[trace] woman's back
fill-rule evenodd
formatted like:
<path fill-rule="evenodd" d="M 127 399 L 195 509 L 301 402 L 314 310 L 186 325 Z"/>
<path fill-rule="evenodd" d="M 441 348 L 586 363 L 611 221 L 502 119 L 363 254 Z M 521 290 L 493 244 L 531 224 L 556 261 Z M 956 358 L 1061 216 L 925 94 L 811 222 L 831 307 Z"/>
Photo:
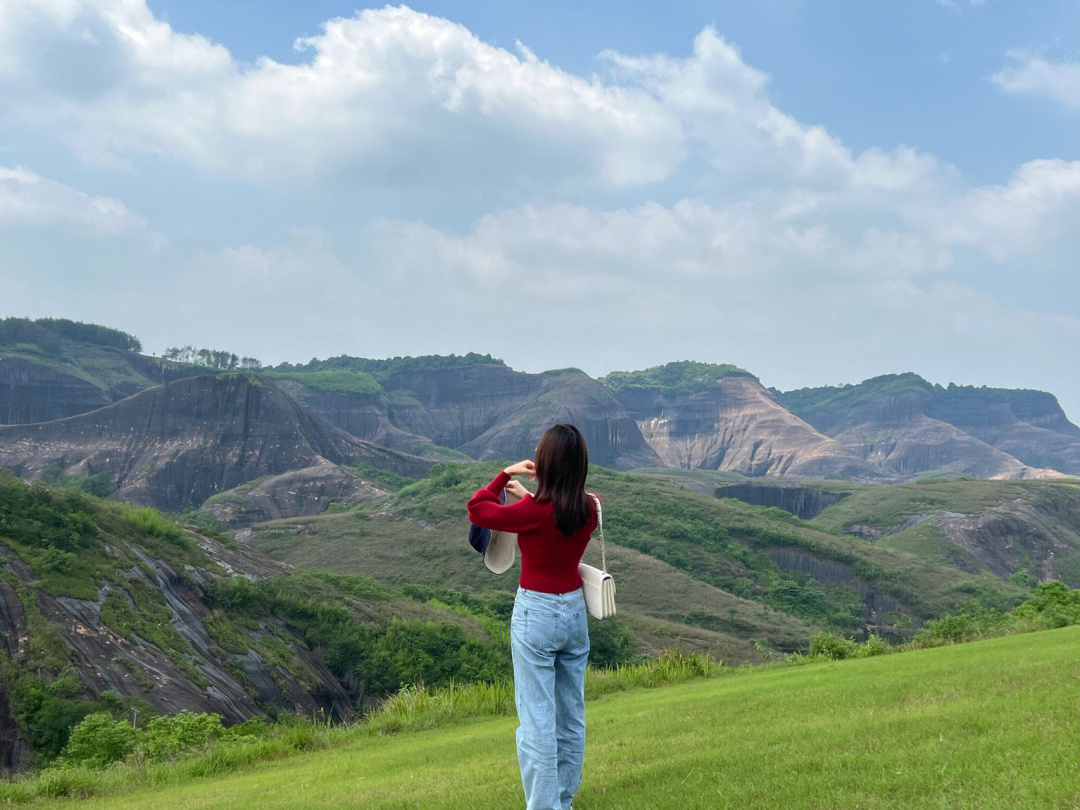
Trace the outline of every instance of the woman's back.
<path fill-rule="evenodd" d="M 516 533 L 522 558 L 522 565 L 519 585 L 527 589 L 552 593 L 564 593 L 581 587 L 582 582 L 578 572 L 578 565 L 597 524 L 595 504 L 588 499 L 589 518 L 583 527 L 568 537 L 557 528 L 553 501 L 537 501 L 529 494 L 511 505 L 503 505 L 500 500 L 500 494 L 512 477 L 502 470 L 488 486 L 479 490 L 468 503 L 469 518 L 472 523 L 492 529 Z"/>

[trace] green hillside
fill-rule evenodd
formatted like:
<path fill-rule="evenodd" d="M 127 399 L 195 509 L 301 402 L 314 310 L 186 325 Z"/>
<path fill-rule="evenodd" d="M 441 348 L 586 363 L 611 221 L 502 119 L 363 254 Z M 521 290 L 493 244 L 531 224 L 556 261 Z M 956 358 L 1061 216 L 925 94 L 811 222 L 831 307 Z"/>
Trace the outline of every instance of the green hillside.
<path fill-rule="evenodd" d="M 1076 707 L 1080 697 L 1080 627 L 1069 628 L 856 660 L 738 671 L 672 686 L 606 695 L 588 703 L 586 769 L 576 805 L 584 810 L 678 808 L 1004 808 L 1069 808 L 1080 803 L 1076 764 L 1080 757 L 1080 735 L 1076 735 Z M 241 772 L 178 780 L 89 800 L 33 805 L 38 807 L 151 809 L 187 806 L 206 808 L 391 808 L 497 810 L 520 805 L 521 789 L 513 742 L 514 718 L 507 717 L 383 738 L 349 734 L 331 748 L 255 764 Z"/>
<path fill-rule="evenodd" d="M 111 399 L 126 396 L 169 379 L 196 371 L 180 364 L 139 354 L 141 345 L 137 338 L 116 329 L 62 319 L 40 319 L 9 318 L 0 320 L 0 359 L 12 358 L 43 366 L 61 374 L 70 376 L 99 389 Z"/>
<path fill-rule="evenodd" d="M 674 645 L 683 650 L 707 649 L 730 661 L 760 659 L 760 647 L 789 651 L 800 648 L 818 627 L 859 634 L 871 626 L 880 632 L 903 634 L 911 624 L 941 615 L 979 593 L 994 604 L 1008 605 L 1024 591 L 987 573 L 973 573 L 833 531 L 825 531 L 781 511 L 724 500 L 659 477 L 620 473 L 593 466 L 587 486 L 603 497 L 609 566 L 619 584 L 620 616 L 646 653 Z M 467 544 L 466 500 L 502 466 L 497 462 L 446 465 L 424 480 L 404 487 L 388 500 L 333 514 L 260 524 L 243 538 L 272 557 L 294 565 L 363 574 L 388 583 L 411 581 L 473 592 L 512 591 L 516 584 L 517 568 L 498 578 L 490 574 Z M 873 613 L 863 599 L 876 592 L 890 608 Z M 599 562 L 598 542 L 587 549 L 586 561 Z"/>
<path fill-rule="evenodd" d="M 721 380 L 729 375 L 755 377 L 749 371 L 730 364 L 715 364 L 690 361 L 675 361 L 666 364 L 635 371 L 614 371 L 598 380 L 617 396 L 634 391 L 652 391 L 663 394 L 686 395 L 718 387 Z"/>
<path fill-rule="evenodd" d="M 406 684 L 495 680 L 511 671 L 506 638 L 510 601 L 463 596 L 443 588 L 387 587 L 369 578 L 310 571 L 293 571 L 227 538 L 204 535 L 153 510 L 102 500 L 75 489 L 26 484 L 0 471 L 0 722 L 12 723 L 28 749 L 27 766 L 49 763 L 65 745 L 71 727 L 92 711 L 139 712 L 143 721 L 184 708 L 221 711 L 234 722 L 253 716 L 323 711 L 335 720 L 349 718 Z"/>
<path fill-rule="evenodd" d="M 811 522 L 827 530 L 858 534 L 876 546 L 913 554 L 931 564 L 954 565 L 964 570 L 991 572 L 1004 579 L 1025 571 L 1030 575 L 1058 578 L 1073 587 L 1080 587 L 1080 481 L 1049 481 L 926 480 L 892 485 L 848 485 L 852 495 L 825 510 Z"/>

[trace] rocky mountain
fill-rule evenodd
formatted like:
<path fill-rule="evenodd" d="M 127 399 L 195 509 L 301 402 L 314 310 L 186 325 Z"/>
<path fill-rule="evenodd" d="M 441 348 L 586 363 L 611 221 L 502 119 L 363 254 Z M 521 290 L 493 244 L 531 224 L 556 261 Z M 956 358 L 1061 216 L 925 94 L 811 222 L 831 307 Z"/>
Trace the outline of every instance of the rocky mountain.
<path fill-rule="evenodd" d="M 240 373 L 196 376 L 155 387 L 90 413 L 39 424 L 0 427 L 0 465 L 23 477 L 38 478 L 51 468 L 73 476 L 103 475 L 116 487 L 115 498 L 175 511 L 200 504 L 211 496 L 257 478 L 320 465 L 362 463 L 416 478 L 425 475 L 431 463 L 357 438 L 330 425 L 291 398 L 269 379 Z"/>
<path fill-rule="evenodd" d="M 750 476 L 792 475 L 811 476 L 837 475 L 852 478 L 878 478 L 878 470 L 848 448 L 787 411 L 756 378 L 741 370 L 722 370 L 711 379 L 699 379 L 697 385 L 676 384 L 676 380 L 701 370 L 704 364 L 673 363 L 656 369 L 612 375 L 603 379 L 634 419 L 646 440 L 667 466 L 723 470 Z M 666 382 L 655 378 L 662 374 L 672 378 Z"/>
<path fill-rule="evenodd" d="M 573 421 L 585 432 L 593 462 L 619 470 L 660 466 L 728 471 L 754 477 L 788 476 L 899 480 L 925 473 L 1013 479 L 1080 473 L 1080 428 L 1068 421 L 1053 395 L 1035 391 L 933 385 L 914 374 L 888 375 L 855 385 L 783 391 L 766 390 L 750 372 L 729 365 L 679 362 L 633 372 L 614 372 L 597 381 L 575 368 L 533 374 L 512 370 L 495 357 L 472 354 L 372 359 L 346 356 L 259 369 L 255 373 L 328 424 L 371 444 L 434 461 L 523 457 L 531 454 L 542 431 L 555 421 Z M 0 321 L 0 423 L 43 423 L 102 409 L 160 384 L 207 373 L 202 367 L 140 355 L 137 339 L 113 329 L 68 321 L 11 319 Z M 154 503 L 189 503 L 199 493 L 154 496 Z M 216 494 L 245 481 L 227 477 L 205 493 Z M 0 430 L 0 446 L 25 434 Z M 0 447 L 0 464 L 21 459 Z M 307 467 L 313 456 L 302 450 L 297 462 Z M 263 475 L 287 471 L 273 463 Z"/>
<path fill-rule="evenodd" d="M 1046 477 L 1045 468 L 1080 475 L 1080 429 L 1068 421 L 1054 397 L 1044 392 L 933 385 L 914 373 L 873 378 L 857 385 L 808 389 L 777 393 L 780 403 L 824 433 L 879 466 L 905 476 L 934 469 L 989 478 Z"/>
<path fill-rule="evenodd" d="M 606 388 L 577 368 L 531 374 L 513 370 L 491 357 L 473 355 L 462 358 L 411 358 L 381 361 L 342 357 L 290 369 L 288 391 L 333 424 L 366 439 L 416 453 L 429 444 L 449 448 L 474 459 L 530 457 L 542 433 L 554 422 L 571 421 L 583 431 L 594 463 L 622 470 L 662 463 L 622 405 Z M 339 375 L 327 381 L 328 372 Z"/>

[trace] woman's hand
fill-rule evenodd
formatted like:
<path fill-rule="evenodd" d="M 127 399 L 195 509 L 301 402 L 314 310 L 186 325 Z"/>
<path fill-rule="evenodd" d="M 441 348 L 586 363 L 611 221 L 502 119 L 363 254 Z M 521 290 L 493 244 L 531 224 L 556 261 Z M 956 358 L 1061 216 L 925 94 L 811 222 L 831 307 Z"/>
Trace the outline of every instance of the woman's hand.
<path fill-rule="evenodd" d="M 528 474 L 533 481 L 536 477 L 535 470 L 535 464 L 530 460 L 524 460 L 504 468 L 503 472 L 511 476 Z"/>
<path fill-rule="evenodd" d="M 519 481 L 513 479 L 508 482 L 505 488 L 506 490 L 520 499 L 531 494 Z"/>

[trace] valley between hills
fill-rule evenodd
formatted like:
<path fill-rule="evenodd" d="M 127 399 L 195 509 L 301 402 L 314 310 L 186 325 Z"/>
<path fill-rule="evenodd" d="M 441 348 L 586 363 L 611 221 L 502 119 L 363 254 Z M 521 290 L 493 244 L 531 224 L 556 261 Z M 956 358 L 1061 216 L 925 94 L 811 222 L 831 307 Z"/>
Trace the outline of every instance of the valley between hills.
<path fill-rule="evenodd" d="M 137 339 L 109 328 L 66 321 L 0 320 L 0 564 L 0 626 L 4 636 L 0 704 L 0 770 L 25 770 L 59 754 L 71 726 L 94 708 L 171 715 L 182 710 L 221 713 L 229 723 L 296 712 L 348 721 L 406 684 L 494 679 L 508 674 L 505 634 L 518 568 L 495 578 L 468 546 L 465 501 L 507 462 L 528 456 L 549 424 L 570 420 L 587 436 L 591 465 L 588 487 L 604 497 L 608 565 L 620 586 L 618 621 L 593 624 L 595 667 L 624 663 L 667 651 L 706 652 L 730 664 L 765 661 L 804 649 L 817 632 L 903 641 L 929 622 L 973 604 L 1006 611 L 1050 579 L 1080 588 L 1080 434 L 1049 392 L 934 385 L 913 374 L 891 375 L 848 386 L 782 392 L 767 388 L 749 371 L 722 364 L 681 362 L 594 379 L 576 368 L 526 374 L 484 354 L 374 359 L 347 356 L 265 368 L 222 353 L 169 359 L 142 354 Z"/>

